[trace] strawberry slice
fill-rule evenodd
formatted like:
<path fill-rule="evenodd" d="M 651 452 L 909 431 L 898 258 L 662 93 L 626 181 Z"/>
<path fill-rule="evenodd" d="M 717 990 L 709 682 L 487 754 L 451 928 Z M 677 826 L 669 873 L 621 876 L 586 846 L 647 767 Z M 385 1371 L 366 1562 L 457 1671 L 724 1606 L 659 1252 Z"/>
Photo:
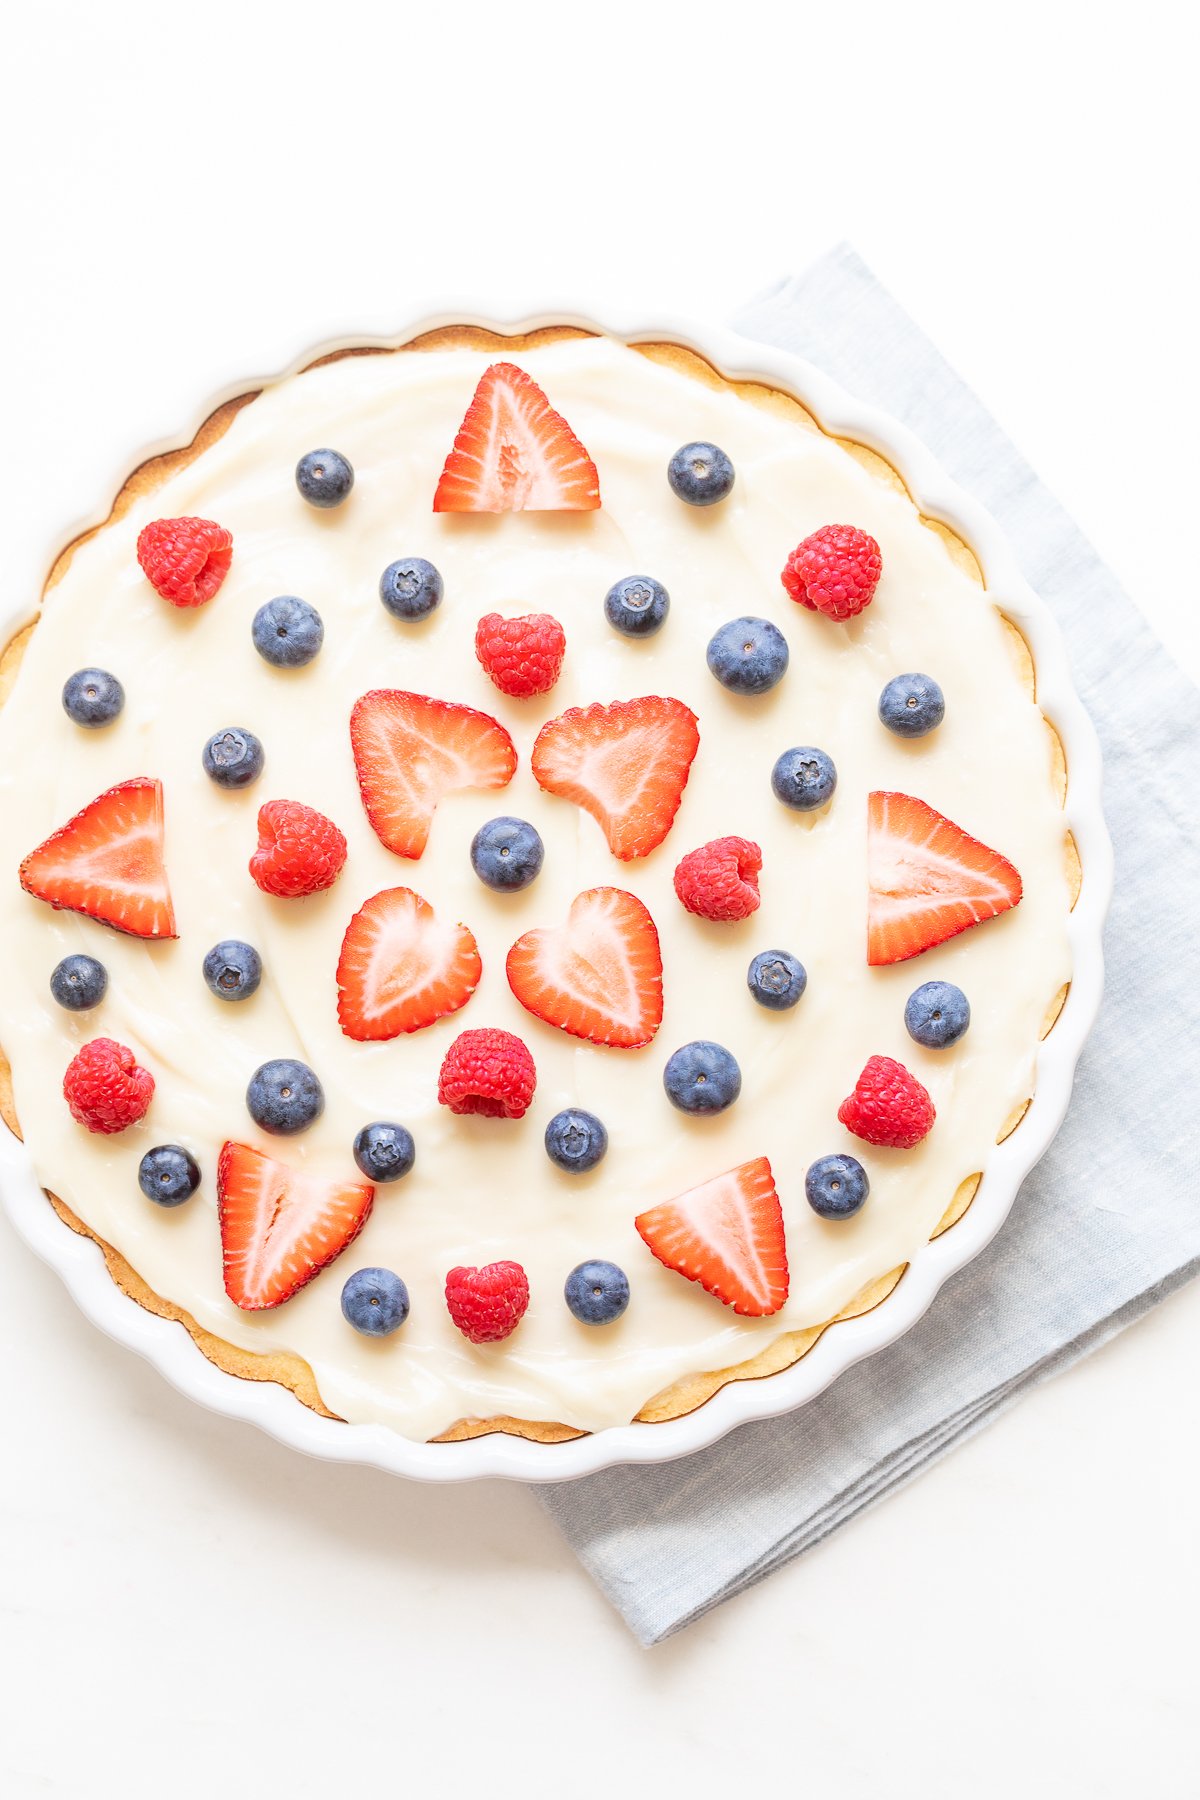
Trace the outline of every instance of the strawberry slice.
<path fill-rule="evenodd" d="M 875 967 L 909 959 L 986 920 L 1017 906 L 1023 896 L 1019 872 L 1003 855 L 987 847 L 920 799 L 900 793 L 874 792 L 869 795 L 868 840 L 868 964 Z"/>
<path fill-rule="evenodd" d="M 698 1283 L 740 1315 L 758 1317 L 776 1313 L 788 1298 L 789 1278 L 783 1217 L 768 1158 L 759 1156 L 637 1217 L 633 1223 L 659 1262 Z"/>
<path fill-rule="evenodd" d="M 164 825 L 162 788 L 159 780 L 139 777 L 119 783 L 98 796 L 24 859 L 19 874 L 24 890 L 56 908 L 78 912 L 125 933 L 147 939 L 170 939 L 176 936 L 175 919 L 163 857 Z"/>
<path fill-rule="evenodd" d="M 591 511 L 601 506 L 596 467 L 566 421 L 550 405 L 546 395 L 525 371 L 508 362 L 492 364 L 481 378 L 445 464 L 433 501 L 433 512 L 490 513 L 525 510 Z"/>
<path fill-rule="evenodd" d="M 385 1040 L 421 1029 L 464 1006 L 477 986 L 483 969 L 474 936 L 467 927 L 441 922 L 427 901 L 407 887 L 396 887 L 373 895 L 353 917 L 345 933 L 337 968 L 339 1022 L 345 1035 L 357 1041 Z"/>
<path fill-rule="evenodd" d="M 291 1168 L 244 1144 L 226 1140 L 218 1158 L 217 1193 L 226 1293 L 239 1308 L 248 1311 L 267 1310 L 288 1300 L 344 1250 L 358 1234 L 371 1211 L 376 1189 L 369 1183 L 330 1180 Z"/>
<path fill-rule="evenodd" d="M 530 766 L 543 789 L 575 802 L 598 821 L 615 856 L 623 861 L 647 855 L 665 839 L 675 819 L 699 743 L 697 718 L 686 705 L 675 699 L 652 696 L 569 710 L 543 727 L 535 742 Z"/>
<path fill-rule="evenodd" d="M 511 780 L 518 758 L 509 732 L 493 718 L 468 706 L 399 690 L 375 690 L 361 697 L 353 707 L 350 726 L 353 754 L 363 803 L 371 824 L 384 846 L 398 855 L 418 860 L 424 852 L 437 803 L 445 794 L 461 789 L 501 789 Z"/>
<path fill-rule="evenodd" d="M 658 933 L 646 906 L 631 893 L 612 887 L 598 887 L 580 894 L 572 904 L 565 928 L 530 930 L 511 947 L 506 966 L 509 983 L 519 1003 L 538 1018 L 572 1035 L 603 1045 L 633 1049 L 650 1043 L 662 1022 L 662 965 Z"/>

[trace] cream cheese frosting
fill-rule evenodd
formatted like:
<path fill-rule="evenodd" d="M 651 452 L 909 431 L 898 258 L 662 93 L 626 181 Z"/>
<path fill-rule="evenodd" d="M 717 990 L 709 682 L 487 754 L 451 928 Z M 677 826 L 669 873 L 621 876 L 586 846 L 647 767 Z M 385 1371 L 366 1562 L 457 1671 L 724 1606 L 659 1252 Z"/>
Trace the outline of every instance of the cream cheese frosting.
<path fill-rule="evenodd" d="M 332 1412 L 426 1439 L 461 1419 L 504 1415 L 591 1430 L 630 1420 L 650 1397 L 683 1377 L 750 1359 L 780 1335 L 832 1318 L 864 1285 L 913 1256 L 1032 1087 L 1035 1049 L 1048 1005 L 1070 976 L 1063 818 L 1054 795 L 1051 736 L 1021 677 L 1005 623 L 979 583 L 896 483 L 783 404 L 764 404 L 606 339 L 577 337 L 534 345 L 516 355 L 583 441 L 598 467 L 603 507 L 590 514 L 433 515 L 432 490 L 476 382 L 496 353 L 462 348 L 341 358 L 264 390 L 204 453 L 79 547 L 51 593 L 0 718 L 0 795 L 7 872 L 0 887 L 0 1040 L 12 1063 L 15 1106 L 38 1177 L 163 1296 L 231 1345 L 303 1358 Z M 276 1311 L 244 1314 L 224 1294 L 214 1186 L 219 1145 L 236 1137 L 302 1169 L 346 1179 L 354 1133 L 373 1118 L 402 1121 L 417 1139 L 414 1173 L 378 1190 L 372 1218 L 342 1258 Z M 697 713 L 702 741 L 673 831 L 649 858 L 618 864 L 592 818 L 535 785 L 528 756 L 539 726 L 568 707 L 648 694 L 676 696 Z M 638 1051 L 600 1049 L 554 1031 L 521 1009 L 505 982 L 505 953 L 525 930 L 562 924 L 577 893 L 600 884 L 628 888 L 648 905 L 662 938 L 665 1010 L 655 1043 Z M 1014 861 L 1025 883 L 1019 908 L 908 963 L 871 970 L 865 950 L 867 794 L 881 788 L 914 793 Z M 508 789 L 444 799 L 420 861 L 396 859 L 371 832 L 357 790 L 347 726 L 354 699 L 375 686 L 401 687 L 478 707 L 506 724 L 520 757 Z M 161 778 L 178 942 L 147 944 L 47 907 L 18 888 L 18 860 L 105 787 L 137 774 Z M 384 1044 L 352 1043 L 338 1028 L 334 972 L 346 923 L 369 895 L 406 884 L 477 937 L 484 976 L 466 1008 L 423 1031 Z M 792 1291 L 774 1318 L 743 1319 L 654 1260 L 634 1230 L 635 1214 L 753 1156 L 770 1157 L 786 1223 Z M 346 869 L 331 891 L 299 902 L 268 898 L 248 877 L 258 806 L 271 797 L 301 800 L 333 817 L 350 841 Z M 535 1104 L 520 1122 L 454 1117 L 435 1100 L 440 1059 L 459 1030 L 488 1024 L 520 1034 L 538 1065 Z M 798 540 L 829 522 L 855 523 L 880 541 L 884 573 L 873 605 L 841 626 L 791 604 L 778 573 Z M 180 612 L 154 594 L 135 561 L 137 532 L 151 519 L 192 513 L 233 531 L 233 568 L 214 601 Z M 102 1033 L 128 1044 L 158 1082 L 147 1118 L 116 1138 L 93 1137 L 70 1120 L 62 1072 L 80 1044 Z M 521 702 L 497 694 L 472 653 L 475 622 L 487 611 L 550 611 L 566 628 L 567 660 L 553 693 Z M 931 1091 L 938 1122 L 914 1151 L 870 1149 L 837 1123 L 837 1108 L 874 1052 L 902 1060 Z M 671 878 L 683 852 L 732 832 L 762 845 L 761 910 L 737 925 L 709 924 L 682 911 Z M 441 1292 L 449 1267 L 506 1258 L 527 1268 L 532 1304 L 514 1337 L 472 1347 L 451 1325 Z M 705 647 L 715 628 L 742 613 L 770 618 L 788 638 L 791 666 L 774 692 L 752 700 L 727 694 L 706 670 Z M 260 1062 L 287 1055 L 309 1062 L 325 1086 L 326 1112 L 304 1136 L 282 1141 L 259 1133 L 245 1109 L 246 1082 Z M 660 1075 L 671 1050 L 694 1038 L 718 1039 L 742 1066 L 742 1098 L 719 1117 L 689 1118 L 671 1108 Z M 474 876 L 467 851 L 478 825 L 504 811 L 532 820 L 546 843 L 542 875 L 522 893 L 492 894 Z M 307 669 L 273 670 L 252 649 L 255 610 L 279 593 L 303 596 L 325 619 L 324 649 Z M 357 1337 L 339 1311 L 343 1279 L 369 1263 L 399 1272 L 413 1300 L 406 1326 L 384 1341 Z M 921 1050 L 902 1024 L 906 996 L 934 976 L 960 984 L 972 1004 L 971 1030 L 952 1051 Z M 703 512 L 679 503 L 664 478 L 669 455 L 692 438 L 720 443 L 738 471 L 731 498 Z M 821 1221 L 804 1201 L 803 1171 L 818 1155 L 856 1153 L 872 1180 L 866 1207 L 847 1223 Z M 876 717 L 884 683 L 911 669 L 930 673 L 946 692 L 946 721 L 926 740 L 899 740 Z M 618 1323 L 596 1330 L 573 1320 L 561 1295 L 570 1268 L 595 1256 L 626 1269 L 633 1300 Z M 819 814 L 789 813 L 771 794 L 770 767 L 796 743 L 823 747 L 838 767 L 835 799 Z M 558 1171 L 541 1145 L 547 1120 L 568 1104 L 599 1113 L 611 1135 L 607 1158 L 584 1178 Z M 420 626 L 395 621 L 377 598 L 380 572 L 404 555 L 426 556 L 443 572 L 446 599 Z M 666 627 L 643 642 L 613 632 L 602 611 L 608 586 L 631 572 L 657 576 L 672 596 Z M 245 792 L 218 791 L 201 770 L 202 744 L 227 725 L 248 726 L 265 744 L 265 773 Z M 161 1210 L 140 1195 L 137 1162 L 157 1143 L 184 1144 L 202 1167 L 202 1187 L 184 1208 Z M 124 713 L 104 731 L 81 731 L 58 703 L 63 680 L 83 665 L 112 669 L 127 690 Z M 260 991 L 235 1006 L 212 997 L 200 974 L 205 951 L 225 936 L 255 944 L 265 964 Z M 792 950 L 808 968 L 808 989 L 794 1012 L 770 1014 L 747 991 L 747 964 L 765 948 Z M 291 476 L 300 455 L 331 444 L 357 471 L 350 500 L 330 513 L 307 507 Z M 73 950 L 101 957 L 111 978 L 100 1008 L 72 1016 L 50 999 L 50 970 Z"/>

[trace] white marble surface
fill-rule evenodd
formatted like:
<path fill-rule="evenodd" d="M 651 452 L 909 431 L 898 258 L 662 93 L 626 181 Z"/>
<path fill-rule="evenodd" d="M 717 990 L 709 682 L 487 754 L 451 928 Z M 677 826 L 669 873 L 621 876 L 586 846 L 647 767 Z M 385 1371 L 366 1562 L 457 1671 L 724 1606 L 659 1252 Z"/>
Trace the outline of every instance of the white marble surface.
<path fill-rule="evenodd" d="M 1173 11 L 1150 0 L 1133 18 L 1013 0 L 1003 20 L 954 5 L 833 9 L 782 28 L 767 4 L 652 10 L 619 0 L 587 18 L 531 0 L 516 31 L 500 9 L 275 8 L 68 4 L 10 26 L 7 140 L 22 151 L 5 199 L 12 275 L 0 298 L 4 334 L 6 586 L 20 585 L 62 523 L 90 510 L 120 453 L 176 426 L 215 378 L 273 365 L 334 322 L 385 321 L 444 291 L 503 302 L 564 294 L 727 315 L 745 295 L 847 234 L 938 341 L 1076 514 L 1187 668 L 1200 678 L 1194 575 L 1184 548 L 1198 474 L 1191 424 L 1199 406 L 1190 174 L 1197 153 L 1187 62 L 1171 39 Z M 0 1229 L 0 1333 L 7 1431 L 0 1463 L 0 1792 L 12 1800 L 278 1795 L 465 1790 L 471 1761 L 491 1795 L 728 1794 L 785 1783 L 849 1800 L 1044 1795 L 1184 1800 L 1198 1792 L 1194 1622 L 1200 1597 L 1195 1518 L 1200 1439 L 1194 1396 L 1200 1290 L 1187 1292 L 811 1555 L 653 1653 L 639 1652 L 521 1489 L 420 1490 L 371 1472 L 306 1463 L 244 1428 L 196 1411 L 76 1314 L 56 1278 Z"/>

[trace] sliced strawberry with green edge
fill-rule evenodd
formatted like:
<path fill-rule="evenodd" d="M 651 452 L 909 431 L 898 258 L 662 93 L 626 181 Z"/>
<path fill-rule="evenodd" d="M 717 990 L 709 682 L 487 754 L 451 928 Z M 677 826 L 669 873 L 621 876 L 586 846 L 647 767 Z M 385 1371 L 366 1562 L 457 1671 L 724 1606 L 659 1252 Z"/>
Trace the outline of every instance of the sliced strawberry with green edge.
<path fill-rule="evenodd" d="M 784 1223 L 769 1159 L 760 1157 L 744 1163 L 636 1217 L 634 1225 L 653 1254 L 664 1265 L 698 1284 L 742 1316 L 767 1316 L 779 1311 L 788 1297 L 789 1281 Z"/>
<path fill-rule="evenodd" d="M 662 965 L 658 931 L 645 905 L 631 893 L 612 887 L 598 887 L 580 894 L 572 904 L 566 926 L 528 931 L 511 947 L 506 966 L 510 987 L 521 1005 L 538 1018 L 570 1034 L 601 1045 L 633 1049 L 650 1043 L 661 1024 L 663 1008 Z"/>
<path fill-rule="evenodd" d="M 869 795 L 868 828 L 868 964 L 879 967 L 911 958 L 988 919 L 1014 908 L 1022 898 L 1022 879 L 1013 864 L 920 799 L 901 793 L 876 791 Z"/>
<path fill-rule="evenodd" d="M 601 506 L 597 470 L 580 441 L 534 380 L 515 364 L 499 362 L 490 366 L 481 377 L 445 464 L 433 501 L 433 512 L 490 513 L 524 510 L 590 511 Z"/>
<path fill-rule="evenodd" d="M 386 848 L 403 857 L 417 860 L 424 853 L 435 808 L 444 795 L 461 789 L 502 789 L 511 779 L 518 761 L 511 736 L 494 718 L 465 705 L 400 690 L 375 690 L 361 697 L 352 708 L 350 727 L 353 755 L 364 807 L 371 825 Z"/>
<path fill-rule="evenodd" d="M 147 939 L 170 939 L 178 935 L 164 861 L 163 789 L 157 779 L 137 777 L 122 782 L 100 794 L 23 860 L 19 873 L 23 889 L 57 909 L 75 911 L 125 933 Z"/>
<path fill-rule="evenodd" d="M 427 901 L 403 885 L 376 893 L 356 912 L 345 932 L 337 969 L 339 1023 L 346 1036 L 359 1041 L 386 1040 L 421 1029 L 466 1005 L 478 984 L 483 969 L 474 936 L 464 925 L 440 921 Z"/>
<path fill-rule="evenodd" d="M 530 763 L 535 777 L 544 790 L 575 803 L 597 820 L 615 857 L 623 861 L 645 856 L 663 842 L 674 822 L 699 744 L 697 718 L 687 706 L 674 698 L 650 696 L 571 709 L 543 726 L 535 742 Z"/>
<path fill-rule="evenodd" d="M 292 1168 L 241 1142 L 225 1141 L 218 1158 L 217 1197 L 226 1293 L 242 1311 L 268 1310 L 287 1301 L 342 1252 L 359 1233 L 371 1211 L 375 1190 L 372 1184 L 334 1180 Z"/>

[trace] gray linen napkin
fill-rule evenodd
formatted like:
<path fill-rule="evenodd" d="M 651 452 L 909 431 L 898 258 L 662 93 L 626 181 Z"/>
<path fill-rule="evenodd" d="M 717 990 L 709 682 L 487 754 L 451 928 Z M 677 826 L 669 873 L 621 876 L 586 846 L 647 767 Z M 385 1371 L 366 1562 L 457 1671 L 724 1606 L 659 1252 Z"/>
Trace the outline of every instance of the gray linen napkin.
<path fill-rule="evenodd" d="M 709 1450 L 668 1465 L 625 1468 L 535 1491 L 588 1570 L 645 1646 L 659 1641 L 807 1549 L 988 1422 L 1030 1386 L 1065 1368 L 1135 1320 L 1200 1269 L 1199 1135 L 1181 1096 L 1200 1087 L 1200 958 L 1196 929 L 1200 873 L 1200 698 L 1067 515 L 968 389 L 853 252 L 844 246 L 747 308 L 735 322 L 745 334 L 801 354 L 909 426 L 1002 523 L 1030 581 L 1054 610 L 1067 639 L 1078 689 L 1098 728 L 1105 756 L 1107 816 L 1116 850 L 1116 893 L 1106 938 L 1107 986 L 1103 1009 L 1080 1066 L 1072 1109 L 1053 1146 L 1025 1183 L 1007 1223 L 987 1251 L 949 1282 L 925 1318 L 898 1343 L 848 1371 L 825 1393 L 788 1417 L 742 1427 Z"/>

